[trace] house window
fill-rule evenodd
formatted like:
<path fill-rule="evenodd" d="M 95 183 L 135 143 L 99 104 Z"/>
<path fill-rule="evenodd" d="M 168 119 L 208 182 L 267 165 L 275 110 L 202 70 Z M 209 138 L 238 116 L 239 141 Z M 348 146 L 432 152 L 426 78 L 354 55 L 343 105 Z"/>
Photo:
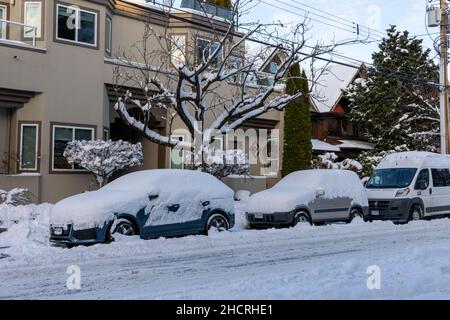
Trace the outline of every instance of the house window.
<path fill-rule="evenodd" d="M 207 59 L 214 54 L 214 53 L 220 45 L 220 43 L 205 39 L 199 38 L 197 38 L 197 44 L 196 42 L 197 52 L 197 60 L 200 64 L 203 60 Z M 212 61 L 211 65 L 214 66 L 219 66 L 223 59 L 223 52 L 219 52 L 219 53 Z"/>
<path fill-rule="evenodd" d="M 103 140 L 105 141 L 109 140 L 109 129 L 105 128 L 103 131 Z"/>
<path fill-rule="evenodd" d="M 171 169 L 183 169 L 184 167 L 184 150 L 178 148 L 176 149 L 171 149 L 170 156 L 171 166 L 170 164 Z M 184 140 L 184 136 L 178 135 L 172 135 L 171 137 L 174 139 L 178 139 L 181 142 L 185 141 Z"/>
<path fill-rule="evenodd" d="M 262 175 L 267 176 L 277 176 L 278 174 L 280 164 L 279 161 L 279 140 L 278 136 L 273 136 L 269 134 L 267 139 L 267 143 L 265 147 L 265 154 L 262 155 L 266 158 L 266 162 L 261 170 Z"/>
<path fill-rule="evenodd" d="M 75 6 L 66 6 L 61 4 L 57 4 L 57 8 L 56 39 L 92 46 L 97 46 L 97 13 L 79 8 Z"/>
<path fill-rule="evenodd" d="M 84 171 L 80 167 L 76 165 L 72 165 L 67 162 L 64 156 L 64 152 L 66 148 L 68 143 L 75 140 L 94 140 L 94 128 L 80 127 L 69 126 L 59 125 L 53 125 L 52 130 L 52 147 L 53 153 L 52 166 L 52 170 L 56 171 L 61 170 L 73 170 Z"/>
<path fill-rule="evenodd" d="M 20 124 L 20 148 L 19 171 L 38 171 L 38 153 L 39 137 L 39 124 Z"/>
<path fill-rule="evenodd" d="M 112 49 L 112 21 L 110 17 L 108 16 L 106 16 L 105 25 L 105 52 L 109 55 L 111 55 Z"/>
<path fill-rule="evenodd" d="M 6 22 L 0 22 L 0 39 L 6 39 L 6 26 L 7 28 Z M 7 7 L 4 5 L 0 5 L 0 19 L 2 20 L 6 20 L 7 18 Z"/>
<path fill-rule="evenodd" d="M 173 62 L 177 63 L 181 64 L 180 63 L 184 64 L 186 61 L 185 53 L 186 51 L 186 36 L 184 35 L 172 35 L 171 38 L 171 55 Z"/>
<path fill-rule="evenodd" d="M 271 62 L 270 65 L 270 70 L 271 74 L 276 74 L 278 70 L 278 64 L 274 62 Z"/>
<path fill-rule="evenodd" d="M 231 73 L 235 72 L 242 68 L 242 59 L 238 57 L 232 56 L 231 56 L 226 60 L 228 60 L 227 67 L 228 70 L 227 71 Z M 242 82 L 244 74 L 241 72 L 240 72 L 229 79 L 234 83 L 238 83 Z"/>
<path fill-rule="evenodd" d="M 42 2 L 38 1 L 28 1 L 24 3 L 24 22 L 25 26 L 23 31 L 24 33 L 24 38 L 42 38 Z"/>

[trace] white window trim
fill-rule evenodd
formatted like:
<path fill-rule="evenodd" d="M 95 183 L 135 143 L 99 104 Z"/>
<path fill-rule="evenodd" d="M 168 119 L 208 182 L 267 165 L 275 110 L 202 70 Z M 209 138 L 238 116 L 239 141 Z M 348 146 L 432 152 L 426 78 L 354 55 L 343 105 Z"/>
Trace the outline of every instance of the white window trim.
<path fill-rule="evenodd" d="M 23 22 L 25 25 L 29 25 L 28 24 L 26 20 L 27 12 L 27 4 L 38 4 L 40 8 L 40 27 L 36 29 L 40 32 L 38 33 L 40 34 L 36 33 L 35 38 L 41 38 L 42 36 L 42 13 L 43 15 L 42 8 L 42 2 L 38 1 L 26 1 L 23 3 L 24 7 Z M 32 36 L 27 36 L 26 29 L 26 27 L 24 27 L 23 33 L 23 37 L 27 39 L 30 39 L 34 37 Z"/>
<path fill-rule="evenodd" d="M 261 170 L 262 175 L 269 177 L 274 177 L 278 175 L 278 172 L 280 168 L 280 163 L 279 154 L 278 157 L 271 156 L 267 157 L 267 161 L 269 161 L 270 165 L 266 167 L 262 167 Z M 276 141 L 276 144 L 279 148 L 279 137 L 271 137 L 267 139 L 267 144 L 271 143 L 271 141 Z M 278 170 L 274 170 L 275 164 L 277 169 Z"/>
<path fill-rule="evenodd" d="M 106 41 L 105 42 L 105 52 L 109 55 L 111 55 L 112 51 L 112 19 L 110 16 L 106 15 L 105 22 L 105 39 L 106 39 L 107 23 L 108 20 L 109 22 L 109 31 L 108 44 L 109 46 L 106 45 Z"/>
<path fill-rule="evenodd" d="M 20 139 L 19 160 L 19 170 L 22 171 L 38 171 L 38 167 L 39 139 L 40 134 L 39 129 L 39 124 L 35 123 L 22 123 L 20 127 Z M 35 153 L 35 167 L 31 168 L 23 168 L 22 166 L 23 146 L 23 130 L 25 126 L 30 127 L 35 127 L 36 129 L 36 135 L 35 148 L 36 152 Z"/>
<path fill-rule="evenodd" d="M 8 7 L 6 5 L 0 4 L 0 8 L 2 8 L 4 13 L 4 17 L 1 17 L 0 15 L 0 19 L 7 20 L 8 14 Z M 6 35 L 7 25 L 6 23 L 2 23 L 2 25 L 4 26 L 4 30 L 3 28 L 2 32 L 4 34 L 0 34 L 0 39 L 6 39 Z"/>
<path fill-rule="evenodd" d="M 73 163 L 72 165 L 72 169 L 58 169 L 54 167 L 55 153 L 55 134 L 56 128 L 60 128 L 71 129 L 73 130 L 72 135 L 72 141 L 76 140 L 75 139 L 75 130 L 78 129 L 85 130 L 89 130 L 92 132 L 91 139 L 95 139 L 95 129 L 91 127 L 76 126 L 64 125 L 60 125 L 54 124 L 52 127 L 52 153 L 51 166 L 51 170 L 55 172 L 87 172 L 87 170 L 83 169 L 75 169 Z"/>
<path fill-rule="evenodd" d="M 199 40 L 208 42 L 210 44 L 209 48 L 210 52 L 209 51 L 210 55 L 214 52 L 211 52 L 211 48 L 212 48 L 211 44 L 214 43 L 216 43 L 220 45 L 220 42 L 216 41 L 214 41 L 210 39 L 199 37 L 197 37 L 196 40 L 196 50 L 198 47 L 198 42 Z M 221 59 L 223 63 L 224 57 L 224 49 L 222 46 L 221 51 Z"/>
<path fill-rule="evenodd" d="M 98 38 L 97 40 L 98 28 L 98 13 L 94 11 L 91 11 L 74 7 L 72 7 L 58 3 L 56 6 L 56 16 L 55 29 L 56 35 L 55 33 L 55 38 L 60 41 L 78 44 L 95 48 L 97 47 Z M 58 27 L 58 15 L 59 7 L 62 7 L 67 9 L 71 9 L 75 11 L 76 16 L 75 20 L 77 25 L 79 22 L 80 16 L 80 12 L 84 12 L 95 15 L 94 28 L 95 26 L 94 35 L 94 44 L 83 42 L 76 40 L 72 40 L 58 37 L 59 30 Z M 78 28 L 75 28 L 75 39 L 78 39 Z"/>
<path fill-rule="evenodd" d="M 181 150 L 181 169 L 183 169 L 185 168 L 184 163 L 185 151 L 183 150 Z M 180 139 L 181 142 L 183 142 L 185 141 L 185 137 L 182 135 L 171 135 L 171 138 L 178 139 Z M 170 168 L 173 169 L 172 164 L 173 164 L 172 160 L 172 156 L 173 148 L 170 148 Z"/>

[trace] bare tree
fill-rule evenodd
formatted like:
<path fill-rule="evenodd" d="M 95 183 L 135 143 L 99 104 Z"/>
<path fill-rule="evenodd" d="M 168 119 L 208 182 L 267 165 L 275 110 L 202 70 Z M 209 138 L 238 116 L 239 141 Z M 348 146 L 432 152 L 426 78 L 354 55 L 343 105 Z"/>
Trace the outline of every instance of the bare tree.
<path fill-rule="evenodd" d="M 230 21 L 219 21 L 204 10 L 203 15 L 210 26 L 210 36 L 214 38 L 203 47 L 196 47 L 196 33 L 188 42 L 190 46 L 173 36 L 169 25 L 161 31 L 154 29 L 150 23 L 146 23 L 143 38 L 127 51 L 122 51 L 116 56 L 117 64 L 114 69 L 114 83 L 119 94 L 115 109 L 125 123 L 142 132 L 144 136 L 152 142 L 173 148 L 183 143 L 172 137 L 174 121 L 181 121 L 192 137 L 201 137 L 201 150 L 207 149 L 213 138 L 211 132 L 219 132 L 223 134 L 239 127 L 247 121 L 273 110 L 281 111 L 292 101 L 298 98 L 302 93 L 291 95 L 280 92 L 280 84 L 285 80 L 292 65 L 296 63 L 308 63 L 312 66 L 318 57 L 331 53 L 339 46 L 355 41 L 309 46 L 307 44 L 307 33 L 310 29 L 308 17 L 304 17 L 303 22 L 291 27 L 285 35 L 278 30 L 283 29 L 281 23 L 263 24 L 258 22 L 236 25 L 236 21 L 241 21 L 242 16 L 254 5 L 252 0 L 235 0 L 232 11 L 234 16 Z M 263 86 L 256 85 L 255 81 L 258 77 L 258 68 L 272 58 L 274 50 L 283 54 L 283 59 L 273 75 L 273 81 Z M 163 110 L 168 127 L 166 134 L 153 129 L 150 124 L 154 110 Z M 259 52 L 250 55 L 246 54 L 246 42 L 257 41 L 264 44 Z M 125 86 L 137 88 L 146 99 L 138 99 L 129 91 L 119 90 Z M 168 20 L 173 18 L 172 7 L 164 7 Z M 322 73 L 319 68 L 310 68 L 314 71 L 311 82 Z M 157 49 L 149 49 L 155 41 L 159 44 Z M 185 143 L 182 147 L 194 149 L 193 145 Z M 320 69 L 326 70 L 326 65 Z"/>

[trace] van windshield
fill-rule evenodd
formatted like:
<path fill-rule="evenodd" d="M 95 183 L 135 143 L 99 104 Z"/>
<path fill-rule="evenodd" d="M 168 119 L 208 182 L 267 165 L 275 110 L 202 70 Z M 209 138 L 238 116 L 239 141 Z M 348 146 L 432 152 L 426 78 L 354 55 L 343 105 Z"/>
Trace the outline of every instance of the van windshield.
<path fill-rule="evenodd" d="M 413 168 L 397 168 L 393 169 L 379 169 L 375 171 L 365 187 L 371 189 L 380 188 L 404 188 L 408 187 L 411 183 L 416 173 L 417 169 Z"/>

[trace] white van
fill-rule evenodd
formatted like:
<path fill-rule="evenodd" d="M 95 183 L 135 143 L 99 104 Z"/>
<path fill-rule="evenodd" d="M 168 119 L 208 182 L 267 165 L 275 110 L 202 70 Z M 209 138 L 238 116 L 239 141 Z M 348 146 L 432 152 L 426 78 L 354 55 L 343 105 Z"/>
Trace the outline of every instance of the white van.
<path fill-rule="evenodd" d="M 391 220 L 401 223 L 417 220 L 430 216 L 450 214 L 450 156 L 446 156 L 427 152 L 403 152 L 389 155 L 382 160 L 366 184 L 366 190 L 369 201 L 369 209 L 368 214 L 364 216 L 365 221 L 380 220 Z"/>

